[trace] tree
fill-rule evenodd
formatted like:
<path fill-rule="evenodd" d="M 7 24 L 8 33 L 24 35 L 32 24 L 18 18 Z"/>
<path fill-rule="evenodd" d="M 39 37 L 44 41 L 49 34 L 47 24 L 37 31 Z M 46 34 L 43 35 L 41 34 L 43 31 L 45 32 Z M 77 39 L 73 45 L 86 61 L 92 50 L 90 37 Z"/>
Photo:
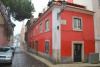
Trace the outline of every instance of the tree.
<path fill-rule="evenodd" d="M 1 0 L 1 1 L 6 7 L 10 9 L 9 12 L 10 15 L 16 20 L 21 21 L 25 19 L 29 19 L 31 16 L 33 11 L 34 12 L 35 11 L 34 6 L 31 1 L 32 0 Z"/>

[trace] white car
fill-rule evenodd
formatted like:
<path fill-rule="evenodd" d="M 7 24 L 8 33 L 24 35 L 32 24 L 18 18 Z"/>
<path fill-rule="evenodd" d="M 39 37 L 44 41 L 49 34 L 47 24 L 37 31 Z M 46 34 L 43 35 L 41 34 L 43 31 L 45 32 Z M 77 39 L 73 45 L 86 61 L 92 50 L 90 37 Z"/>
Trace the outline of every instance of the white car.
<path fill-rule="evenodd" d="M 10 46 L 13 51 L 13 57 L 16 49 L 16 47 L 15 46 Z"/>
<path fill-rule="evenodd" d="M 12 51 L 11 47 L 0 47 L 0 63 L 10 63 L 11 65 L 12 61 L 13 55 L 13 49 Z"/>

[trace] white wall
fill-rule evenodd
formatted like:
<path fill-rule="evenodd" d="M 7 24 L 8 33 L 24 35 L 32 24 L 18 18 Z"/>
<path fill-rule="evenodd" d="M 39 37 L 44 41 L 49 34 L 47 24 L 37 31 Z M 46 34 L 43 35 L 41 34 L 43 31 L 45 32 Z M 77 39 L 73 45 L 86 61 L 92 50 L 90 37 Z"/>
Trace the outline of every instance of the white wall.
<path fill-rule="evenodd" d="M 79 4 L 85 6 L 86 6 L 87 9 L 92 10 L 93 10 L 92 4 L 92 0 L 73 0 L 74 3 Z"/>
<path fill-rule="evenodd" d="M 99 0 L 93 0 L 93 9 L 95 13 L 94 15 L 94 19 L 95 31 L 95 52 L 98 53 L 99 53 L 99 62 L 100 60 L 100 11 Z"/>
<path fill-rule="evenodd" d="M 57 13 L 61 11 L 60 10 L 59 8 L 54 8 L 52 12 L 52 36 L 53 40 L 52 38 L 53 42 L 52 40 L 53 45 L 53 49 L 60 49 L 60 40 L 61 42 L 60 35 L 61 35 L 60 32 L 60 22 L 58 18 L 57 20 Z M 59 26 L 59 29 L 57 29 L 57 26 Z"/>
<path fill-rule="evenodd" d="M 59 60 L 60 62 L 60 55 L 61 43 L 61 39 L 60 36 L 61 38 L 60 25 L 60 21 L 59 20 L 61 19 L 57 19 L 57 13 L 61 12 L 60 11 L 60 9 L 58 8 L 54 8 L 52 11 L 52 42 L 53 56 L 54 60 L 58 62 Z M 59 29 L 57 29 L 57 26 L 59 26 Z"/>

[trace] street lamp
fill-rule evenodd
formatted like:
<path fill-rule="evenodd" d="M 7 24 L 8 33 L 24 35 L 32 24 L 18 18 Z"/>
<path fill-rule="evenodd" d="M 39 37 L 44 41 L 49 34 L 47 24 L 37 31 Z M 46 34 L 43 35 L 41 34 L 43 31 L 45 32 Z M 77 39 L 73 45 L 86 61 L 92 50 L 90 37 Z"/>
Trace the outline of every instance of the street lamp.
<path fill-rule="evenodd" d="M 57 20 L 59 18 L 61 14 L 64 10 L 65 6 L 66 8 L 67 2 L 64 0 L 62 1 L 61 2 L 61 6 L 62 10 L 58 13 L 57 14 Z"/>
<path fill-rule="evenodd" d="M 61 1 L 49 0 L 48 6 L 50 6 L 53 2 L 57 2 L 61 3 L 61 6 L 62 10 L 58 13 L 57 14 L 57 20 L 59 18 L 61 14 L 64 10 L 65 6 L 66 8 L 67 2 L 65 0 Z"/>

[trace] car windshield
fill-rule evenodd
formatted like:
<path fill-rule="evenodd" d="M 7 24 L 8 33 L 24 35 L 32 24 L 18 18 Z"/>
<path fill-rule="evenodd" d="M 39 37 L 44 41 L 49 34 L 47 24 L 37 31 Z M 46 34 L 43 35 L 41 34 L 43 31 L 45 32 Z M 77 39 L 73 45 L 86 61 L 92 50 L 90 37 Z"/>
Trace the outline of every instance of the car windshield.
<path fill-rule="evenodd" d="M 0 48 L 0 52 L 6 52 L 11 49 L 9 48 Z"/>

